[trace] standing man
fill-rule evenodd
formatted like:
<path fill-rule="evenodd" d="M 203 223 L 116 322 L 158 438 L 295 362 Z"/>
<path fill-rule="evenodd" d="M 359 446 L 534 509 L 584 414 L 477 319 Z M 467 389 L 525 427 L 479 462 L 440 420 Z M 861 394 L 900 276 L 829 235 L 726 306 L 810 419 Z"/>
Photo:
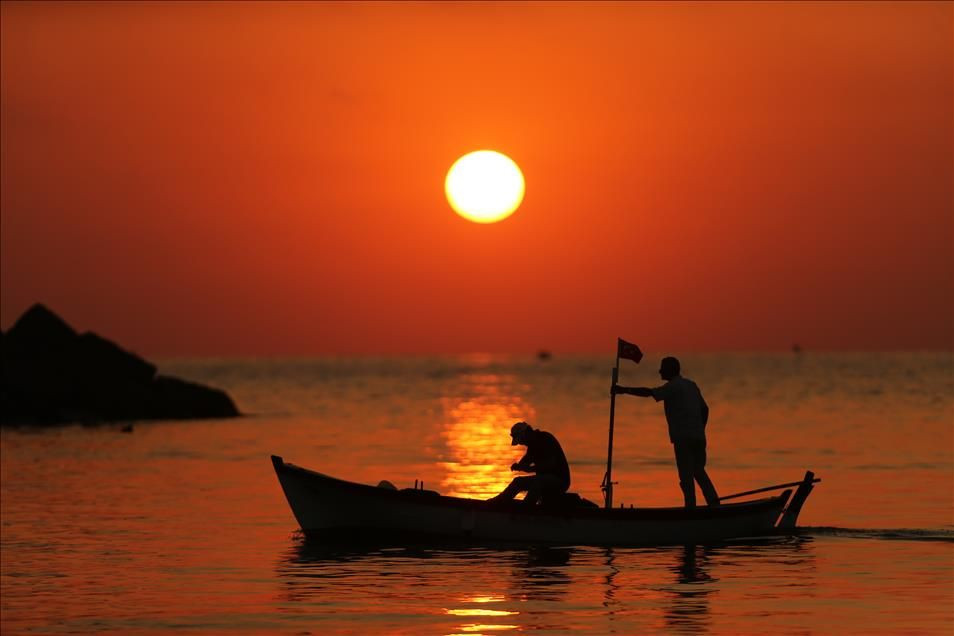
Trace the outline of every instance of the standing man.
<path fill-rule="evenodd" d="M 670 440 L 673 444 L 681 488 L 687 509 L 696 506 L 695 483 L 697 481 L 709 506 L 719 506 L 719 497 L 705 469 L 706 459 L 706 445 L 705 428 L 708 419 L 709 409 L 697 385 L 691 380 L 680 375 L 680 362 L 674 357 L 664 357 L 661 362 L 659 373 L 665 384 L 655 388 L 613 386 L 612 392 L 616 394 L 628 394 L 643 397 L 652 397 L 657 401 L 663 401 Z"/>
<path fill-rule="evenodd" d="M 514 424 L 511 429 L 512 447 L 519 444 L 527 446 L 527 452 L 520 461 L 511 465 L 511 471 L 533 472 L 537 474 L 514 478 L 504 491 L 489 500 L 492 501 L 508 501 L 513 499 L 516 494 L 523 491 L 527 492 L 524 502 L 529 506 L 564 493 L 568 490 L 570 483 L 569 467 L 562 448 L 556 438 L 548 432 L 534 429 L 525 422 L 521 421 Z"/>

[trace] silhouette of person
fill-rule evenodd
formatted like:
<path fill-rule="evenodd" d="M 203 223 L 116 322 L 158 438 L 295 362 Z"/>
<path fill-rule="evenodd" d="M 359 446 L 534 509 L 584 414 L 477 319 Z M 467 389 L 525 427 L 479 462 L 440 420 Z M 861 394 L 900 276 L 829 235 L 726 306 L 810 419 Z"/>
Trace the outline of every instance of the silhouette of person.
<path fill-rule="evenodd" d="M 613 386 L 612 393 L 654 398 L 657 402 L 663 400 L 670 441 L 673 445 L 680 483 L 686 507 L 691 508 L 696 506 L 695 482 L 697 481 L 709 507 L 719 505 L 719 499 L 715 488 L 705 470 L 706 458 L 706 444 L 705 429 L 709 414 L 709 409 L 697 385 L 691 380 L 680 375 L 680 362 L 674 357 L 664 357 L 661 362 L 659 373 L 665 384 L 656 388 Z"/>
<path fill-rule="evenodd" d="M 497 502 L 511 500 L 520 492 L 527 492 L 524 502 L 528 505 L 534 505 L 541 501 L 545 503 L 549 500 L 566 492 L 570 484 L 570 473 L 565 455 L 558 441 L 551 433 L 533 428 L 525 422 L 521 421 L 514 424 L 511 429 L 512 445 L 524 445 L 528 447 L 525 456 L 518 462 L 511 465 L 511 471 L 531 472 L 535 475 L 515 477 L 504 491 L 489 500 Z"/>

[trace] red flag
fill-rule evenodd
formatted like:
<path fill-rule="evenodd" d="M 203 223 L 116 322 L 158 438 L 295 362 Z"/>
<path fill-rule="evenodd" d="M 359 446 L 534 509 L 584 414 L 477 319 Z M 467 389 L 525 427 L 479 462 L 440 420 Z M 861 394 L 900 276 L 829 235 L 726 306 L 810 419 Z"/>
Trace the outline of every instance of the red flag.
<path fill-rule="evenodd" d="M 637 363 L 642 359 L 643 355 L 638 346 L 618 338 L 618 347 L 617 352 L 618 358 L 627 359 L 631 360 Z"/>

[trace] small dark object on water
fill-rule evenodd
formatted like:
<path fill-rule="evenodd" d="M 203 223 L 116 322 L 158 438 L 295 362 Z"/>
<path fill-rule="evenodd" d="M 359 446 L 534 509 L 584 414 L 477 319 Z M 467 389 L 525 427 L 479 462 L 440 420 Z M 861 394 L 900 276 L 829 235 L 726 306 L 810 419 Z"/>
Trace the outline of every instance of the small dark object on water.
<path fill-rule="evenodd" d="M 802 351 L 802 347 L 797 343 L 796 343 L 792 345 L 792 352 L 795 354 L 800 354 Z"/>
<path fill-rule="evenodd" d="M 537 352 L 537 358 L 542 361 L 549 360 L 552 358 L 552 353 L 547 350 L 541 350 Z"/>
<path fill-rule="evenodd" d="M 131 433 L 134 431 L 134 427 L 132 424 L 128 424 L 121 427 L 120 432 L 125 433 Z"/>

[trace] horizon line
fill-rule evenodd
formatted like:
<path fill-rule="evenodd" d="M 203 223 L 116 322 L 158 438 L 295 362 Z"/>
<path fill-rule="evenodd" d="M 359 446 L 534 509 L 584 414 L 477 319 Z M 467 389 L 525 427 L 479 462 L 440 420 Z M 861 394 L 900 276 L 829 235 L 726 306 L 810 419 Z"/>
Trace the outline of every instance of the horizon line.
<path fill-rule="evenodd" d="M 555 351 L 551 349 L 534 351 L 480 351 L 458 352 L 347 352 L 249 354 L 245 353 L 225 354 L 148 354 L 158 360 L 260 360 L 277 359 L 292 360 L 296 359 L 343 358 L 455 358 L 480 357 L 523 357 L 538 358 L 539 354 L 544 351 L 552 357 L 592 357 L 603 356 L 615 358 L 614 352 L 582 351 Z M 645 357 L 673 355 L 744 355 L 781 354 L 793 356 L 802 356 L 816 354 L 843 354 L 847 355 L 870 354 L 954 354 L 953 348 L 900 348 L 866 349 L 804 348 L 796 352 L 790 348 L 780 349 L 698 349 L 694 350 L 670 349 L 664 351 L 644 353 Z"/>

